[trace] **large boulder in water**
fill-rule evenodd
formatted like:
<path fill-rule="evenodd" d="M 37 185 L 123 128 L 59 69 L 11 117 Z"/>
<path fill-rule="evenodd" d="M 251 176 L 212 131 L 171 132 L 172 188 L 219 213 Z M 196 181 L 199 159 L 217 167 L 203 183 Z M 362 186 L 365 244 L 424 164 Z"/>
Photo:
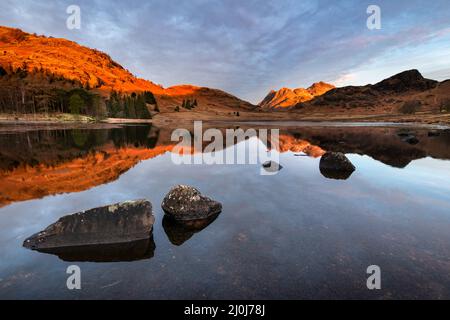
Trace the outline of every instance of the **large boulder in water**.
<path fill-rule="evenodd" d="M 356 168 L 343 153 L 337 152 L 326 152 L 322 157 L 320 161 L 320 170 L 323 175 L 328 178 L 333 179 L 339 179 L 344 180 L 349 178 Z"/>
<path fill-rule="evenodd" d="M 139 240 L 150 239 L 152 235 L 153 226 L 155 219 L 153 215 L 151 202 L 145 200 L 138 200 L 134 201 L 128 201 L 103 207 L 96 208 L 86 211 L 77 213 L 63 217 L 42 231 L 25 240 L 24 247 L 40 251 L 59 248 L 106 245 L 134 242 Z"/>
<path fill-rule="evenodd" d="M 264 170 L 270 173 L 275 173 L 283 169 L 283 168 L 280 164 L 275 161 L 267 161 L 261 166 L 265 169 Z"/>
<path fill-rule="evenodd" d="M 206 219 L 220 213 L 222 209 L 222 204 L 202 195 L 198 190 L 190 186 L 182 185 L 178 185 L 170 190 L 162 202 L 162 208 L 168 216 L 177 221 L 184 221 Z"/>

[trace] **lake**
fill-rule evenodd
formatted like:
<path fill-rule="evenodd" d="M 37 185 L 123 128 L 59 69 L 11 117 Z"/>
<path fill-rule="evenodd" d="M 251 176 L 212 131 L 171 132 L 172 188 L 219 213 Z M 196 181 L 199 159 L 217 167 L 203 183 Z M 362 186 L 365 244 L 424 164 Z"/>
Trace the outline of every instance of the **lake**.
<path fill-rule="evenodd" d="M 130 125 L 90 128 L 0 126 L 0 299 L 353 299 L 450 299 L 450 130 L 438 127 L 384 124 L 370 125 L 357 124 L 265 123 L 209 124 L 222 130 L 228 128 L 280 128 L 279 162 L 283 169 L 276 175 L 260 175 L 261 164 L 219 165 L 177 165 L 172 160 L 171 129 L 145 125 Z M 73 252 L 68 255 L 51 254 L 28 250 L 21 245 L 25 239 L 66 215 L 88 209 L 133 199 L 147 199 L 151 201 L 156 220 L 152 239 L 135 244 L 133 248 L 113 246 L 100 252 Z M 166 219 L 160 204 L 170 188 L 179 184 L 193 185 L 204 194 L 222 203 L 224 209 L 217 218 L 196 229 L 176 225 Z M 326 151 L 344 152 L 357 169 L 349 177 L 332 177 L 319 169 L 320 156 Z M 76 264 L 82 269 L 82 290 L 67 290 L 67 267 Z M 367 267 L 378 265 L 381 271 L 381 290 L 367 290 Z M 258 138 L 252 138 L 243 144 L 248 148 L 261 143 Z"/>

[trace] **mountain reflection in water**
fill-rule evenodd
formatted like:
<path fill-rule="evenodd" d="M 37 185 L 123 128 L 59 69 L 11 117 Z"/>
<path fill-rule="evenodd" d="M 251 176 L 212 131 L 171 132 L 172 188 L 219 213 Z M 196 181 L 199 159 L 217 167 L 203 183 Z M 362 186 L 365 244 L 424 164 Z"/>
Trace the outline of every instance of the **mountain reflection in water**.
<path fill-rule="evenodd" d="M 85 129 L 36 130 L 13 133 L 0 133 L 0 207 L 19 201 L 42 198 L 49 195 L 83 191 L 115 180 L 141 161 L 153 158 L 171 151 L 176 144 L 170 140 L 172 131 L 169 127 L 161 129 L 148 125 L 124 126 L 118 128 L 89 130 Z M 335 151 L 369 156 L 387 165 L 398 168 L 404 168 L 412 161 L 422 158 L 450 159 L 450 130 L 431 131 L 424 129 L 412 129 L 385 127 L 285 127 L 280 130 L 279 152 L 301 152 L 312 157 L 320 157 L 327 151 Z M 322 171 L 323 176 L 332 179 L 348 179 L 351 174 L 331 173 Z M 416 144 L 408 143 L 406 136 L 414 137 Z M 245 130 L 246 126 L 238 126 Z"/>

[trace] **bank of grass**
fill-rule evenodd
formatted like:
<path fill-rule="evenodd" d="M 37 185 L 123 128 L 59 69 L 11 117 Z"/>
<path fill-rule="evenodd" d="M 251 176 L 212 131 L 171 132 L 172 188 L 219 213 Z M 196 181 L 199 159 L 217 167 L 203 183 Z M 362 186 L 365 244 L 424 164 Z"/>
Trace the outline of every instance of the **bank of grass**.
<path fill-rule="evenodd" d="M 22 114 L 18 115 L 12 114 L 0 114 L 0 122 L 46 122 L 67 123 L 74 122 L 91 123 L 98 122 L 99 120 L 89 116 L 83 115 L 77 115 L 65 113 L 50 113 L 46 114 Z"/>

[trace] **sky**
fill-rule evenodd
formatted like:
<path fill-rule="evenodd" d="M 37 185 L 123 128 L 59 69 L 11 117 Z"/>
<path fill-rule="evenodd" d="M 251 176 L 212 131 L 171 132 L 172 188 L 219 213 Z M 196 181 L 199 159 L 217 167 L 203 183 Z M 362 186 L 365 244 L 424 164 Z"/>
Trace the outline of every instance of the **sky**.
<path fill-rule="evenodd" d="M 307 87 L 315 82 L 324 81 L 339 86 L 374 83 L 404 70 L 418 69 L 424 76 L 438 80 L 450 79 L 450 0 L 419 1 L 415 0 L 275 0 L 126 0 L 0 0 L 0 25 L 20 28 L 27 32 L 66 38 L 107 53 L 116 61 L 136 75 L 167 87 L 179 84 L 191 84 L 221 89 L 253 103 L 259 103 L 271 89 Z M 66 26 L 68 5 L 78 5 L 81 10 L 81 29 L 70 30 Z M 381 11 L 381 29 L 369 30 L 367 23 L 369 5 L 378 5 Z"/>

